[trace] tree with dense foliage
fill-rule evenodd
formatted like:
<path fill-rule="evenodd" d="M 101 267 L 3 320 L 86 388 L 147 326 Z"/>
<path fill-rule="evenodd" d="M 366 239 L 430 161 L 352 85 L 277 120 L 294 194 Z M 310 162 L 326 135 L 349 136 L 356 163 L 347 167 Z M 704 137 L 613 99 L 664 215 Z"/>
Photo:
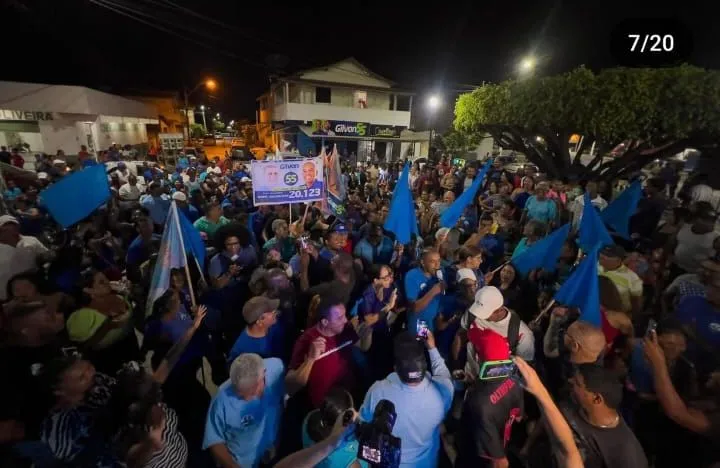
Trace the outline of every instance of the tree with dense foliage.
<path fill-rule="evenodd" d="M 435 139 L 434 145 L 438 147 L 441 151 L 456 155 L 463 155 L 468 152 L 474 150 L 478 145 L 482 137 L 481 133 L 473 132 L 467 132 L 459 131 L 456 129 L 452 128 L 442 135 L 438 135 Z"/>
<path fill-rule="evenodd" d="M 714 152 L 720 133 L 720 72 L 684 65 L 672 68 L 656 69 L 615 68 L 603 70 L 596 74 L 583 67 L 558 76 L 533 78 L 486 85 L 459 97 L 455 107 L 455 130 L 471 134 L 481 132 L 491 134 L 502 147 L 524 153 L 528 159 L 551 177 L 574 175 L 580 177 L 598 177 L 608 180 L 636 171 L 653 160 L 667 158 L 690 146 L 706 153 Z M 581 153 L 588 151 L 594 141 L 599 152 L 586 166 L 581 163 Z M 623 151 L 612 159 L 603 157 L 620 143 L 625 143 Z M 568 141 L 573 134 L 583 135 L 577 153 Z"/>

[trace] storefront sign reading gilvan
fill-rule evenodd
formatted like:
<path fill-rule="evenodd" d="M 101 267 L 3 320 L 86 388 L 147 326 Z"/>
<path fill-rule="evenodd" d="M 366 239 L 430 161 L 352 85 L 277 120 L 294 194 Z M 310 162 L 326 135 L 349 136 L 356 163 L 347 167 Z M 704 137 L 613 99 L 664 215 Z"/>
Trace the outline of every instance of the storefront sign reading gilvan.
<path fill-rule="evenodd" d="M 8 110 L 0 109 L 0 120 L 25 121 L 44 121 L 53 120 L 53 115 L 51 112 L 33 111 L 24 111 Z"/>

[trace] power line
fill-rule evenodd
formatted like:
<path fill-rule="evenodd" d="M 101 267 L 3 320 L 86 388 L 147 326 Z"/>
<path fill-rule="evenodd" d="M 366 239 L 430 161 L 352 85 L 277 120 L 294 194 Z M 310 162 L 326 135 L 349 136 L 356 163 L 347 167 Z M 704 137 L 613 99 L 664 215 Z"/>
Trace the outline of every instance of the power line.
<path fill-rule="evenodd" d="M 145 25 L 172 35 L 193 43 L 207 49 L 260 68 L 266 68 L 265 65 L 237 55 L 224 49 L 219 49 L 197 40 L 186 36 L 166 27 L 153 23 L 126 11 L 117 8 L 109 4 L 102 0 L 89 0 L 91 3 L 114 12 L 121 15 L 139 22 Z"/>

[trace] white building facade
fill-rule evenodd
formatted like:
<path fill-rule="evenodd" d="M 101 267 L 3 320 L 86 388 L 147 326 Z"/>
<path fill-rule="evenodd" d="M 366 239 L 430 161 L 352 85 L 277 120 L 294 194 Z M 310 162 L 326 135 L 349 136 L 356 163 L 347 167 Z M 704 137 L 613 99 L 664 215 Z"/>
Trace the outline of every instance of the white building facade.
<path fill-rule="evenodd" d="M 140 102 L 84 87 L 0 81 L 0 146 L 15 147 L 22 146 L 29 147 L 29 152 L 54 154 L 61 149 L 67 154 L 78 154 L 81 145 L 86 145 L 91 152 L 106 149 L 113 143 L 120 145 L 138 145 L 148 142 L 146 125 L 158 123 L 157 112 L 153 107 Z"/>
<path fill-rule="evenodd" d="M 374 152 L 380 160 L 389 161 L 399 159 L 420 157 L 423 151 L 427 155 L 427 137 L 409 131 L 414 93 L 396 88 L 393 82 L 377 75 L 351 57 L 329 66 L 305 71 L 275 80 L 268 93 L 259 98 L 258 127 L 273 130 L 273 142 L 285 151 L 288 145 L 295 146 L 304 154 L 313 143 L 317 149 L 321 142 L 337 144 L 343 155 L 355 154 L 359 160 L 365 161 Z"/>

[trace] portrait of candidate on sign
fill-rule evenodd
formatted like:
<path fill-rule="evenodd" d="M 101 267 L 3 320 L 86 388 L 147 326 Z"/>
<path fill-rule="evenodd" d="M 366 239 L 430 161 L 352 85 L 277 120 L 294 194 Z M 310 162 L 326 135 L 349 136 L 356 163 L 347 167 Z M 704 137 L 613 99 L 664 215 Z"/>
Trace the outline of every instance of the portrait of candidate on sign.
<path fill-rule="evenodd" d="M 252 161 L 251 167 L 253 182 L 253 197 L 255 205 L 271 204 L 300 203 L 323 200 L 325 189 L 322 157 L 315 158 L 279 161 Z"/>

